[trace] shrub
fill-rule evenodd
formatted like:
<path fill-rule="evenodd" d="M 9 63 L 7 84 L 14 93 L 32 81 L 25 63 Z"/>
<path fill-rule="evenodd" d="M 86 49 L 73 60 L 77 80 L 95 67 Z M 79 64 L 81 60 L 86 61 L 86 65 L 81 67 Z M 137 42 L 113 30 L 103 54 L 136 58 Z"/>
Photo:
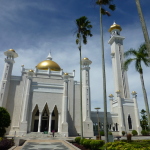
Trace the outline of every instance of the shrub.
<path fill-rule="evenodd" d="M 127 141 L 130 142 L 131 142 L 132 135 L 130 134 L 131 133 L 127 134 Z"/>
<path fill-rule="evenodd" d="M 132 134 L 133 136 L 138 135 L 138 132 L 136 130 L 132 130 Z"/>
<path fill-rule="evenodd" d="M 89 139 L 85 139 L 83 142 L 83 146 L 87 147 L 85 148 L 90 148 L 90 142 L 93 141 Z"/>
<path fill-rule="evenodd" d="M 143 130 L 142 129 L 141 134 L 144 136 L 148 135 L 149 132 L 145 130 Z"/>
<path fill-rule="evenodd" d="M 100 135 L 103 136 L 104 136 L 104 131 L 102 131 L 104 130 L 100 131 Z"/>
<path fill-rule="evenodd" d="M 11 139 L 3 139 L 0 143 L 0 150 L 7 150 L 13 146 L 14 145 L 14 141 Z"/>
<path fill-rule="evenodd" d="M 76 141 L 79 145 L 81 137 L 76 137 L 75 139 L 75 143 Z"/>
<path fill-rule="evenodd" d="M 80 138 L 80 144 L 83 145 L 83 143 L 85 139 L 86 138 L 82 138 L 81 140 Z"/>
<path fill-rule="evenodd" d="M 0 135 L 1 137 L 4 136 L 5 132 L 6 132 L 5 128 L 8 127 L 9 127 L 10 123 L 11 123 L 10 116 L 8 112 L 5 108 L 1 107 L 0 108 Z"/>
<path fill-rule="evenodd" d="M 124 136 L 125 135 L 125 131 L 122 131 L 122 135 Z"/>
<path fill-rule="evenodd" d="M 109 130 L 108 135 L 112 135 L 112 131 L 111 133 Z"/>
<path fill-rule="evenodd" d="M 90 143 L 91 150 L 100 150 L 98 149 L 104 145 L 104 141 L 100 140 L 92 140 Z"/>

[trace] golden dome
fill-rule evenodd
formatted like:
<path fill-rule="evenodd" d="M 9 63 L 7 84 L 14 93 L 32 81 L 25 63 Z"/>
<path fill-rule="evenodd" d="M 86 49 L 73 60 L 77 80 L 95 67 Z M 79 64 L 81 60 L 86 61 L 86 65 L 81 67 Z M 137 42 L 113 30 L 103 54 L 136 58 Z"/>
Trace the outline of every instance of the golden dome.
<path fill-rule="evenodd" d="M 117 24 L 114 22 L 114 24 L 110 26 L 109 31 L 110 32 L 115 29 L 119 29 L 121 31 L 122 30 L 121 26 Z"/>
<path fill-rule="evenodd" d="M 30 69 L 29 72 L 34 72 L 34 70 Z"/>
<path fill-rule="evenodd" d="M 68 75 L 68 73 L 64 73 L 64 75 Z"/>
<path fill-rule="evenodd" d="M 137 94 L 136 91 L 132 91 L 132 94 Z"/>
<path fill-rule="evenodd" d="M 85 57 L 86 58 L 82 58 L 85 60 L 89 60 L 89 59 Z"/>
<path fill-rule="evenodd" d="M 55 62 L 51 60 L 47 60 L 40 62 L 37 66 L 36 65 L 37 69 L 42 70 L 46 70 L 50 69 L 52 71 L 60 71 L 61 69 L 59 65 Z"/>
<path fill-rule="evenodd" d="M 109 96 L 110 97 L 114 97 L 111 93 Z"/>
<path fill-rule="evenodd" d="M 16 50 L 12 49 L 7 50 L 9 51 L 16 52 L 14 51 Z"/>

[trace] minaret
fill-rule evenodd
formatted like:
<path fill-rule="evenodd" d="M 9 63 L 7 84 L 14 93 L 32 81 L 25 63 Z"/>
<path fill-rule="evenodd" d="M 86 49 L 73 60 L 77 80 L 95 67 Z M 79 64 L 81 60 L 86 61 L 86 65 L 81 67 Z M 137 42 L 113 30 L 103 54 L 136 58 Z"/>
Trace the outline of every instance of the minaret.
<path fill-rule="evenodd" d="M 130 98 L 130 94 L 129 90 L 127 74 L 126 71 L 123 70 L 124 55 L 123 46 L 123 41 L 125 38 L 121 36 L 120 35 L 120 31 L 123 29 L 120 26 L 115 23 L 110 27 L 109 31 L 111 35 L 110 40 L 108 42 L 111 46 L 112 65 L 113 70 L 114 82 L 115 88 L 115 92 L 119 90 L 120 90 L 120 94 L 121 98 Z"/>
<path fill-rule="evenodd" d="M 90 69 L 89 65 L 93 62 L 91 61 L 87 58 L 83 58 L 82 61 L 82 104 L 83 108 L 82 106 L 83 122 L 83 133 L 84 137 L 89 137 L 93 136 L 93 124 L 91 120 L 91 104 L 90 87 Z"/>
<path fill-rule="evenodd" d="M 1 107 L 5 107 L 6 109 L 7 100 L 9 89 L 11 74 L 12 74 L 13 64 L 15 63 L 14 58 L 18 57 L 18 54 L 14 51 L 16 50 L 10 49 L 5 52 L 4 53 L 5 57 L 6 56 L 5 60 L 5 64 L 2 78 L 0 89 L 0 105 Z"/>

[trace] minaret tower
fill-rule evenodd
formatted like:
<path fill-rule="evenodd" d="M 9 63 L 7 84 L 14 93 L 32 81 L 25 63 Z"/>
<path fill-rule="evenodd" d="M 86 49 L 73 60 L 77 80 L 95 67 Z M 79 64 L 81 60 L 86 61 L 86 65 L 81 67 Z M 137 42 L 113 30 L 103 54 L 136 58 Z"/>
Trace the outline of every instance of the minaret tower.
<path fill-rule="evenodd" d="M 91 120 L 91 105 L 90 88 L 90 69 L 89 65 L 93 62 L 91 61 L 87 58 L 83 58 L 82 61 L 82 103 L 83 125 L 83 134 L 85 137 L 89 137 L 93 136 L 93 124 Z"/>
<path fill-rule="evenodd" d="M 2 79 L 0 89 L 1 93 L 0 91 L 0 106 L 2 107 L 6 107 L 8 92 L 9 90 L 10 80 L 12 72 L 13 64 L 15 63 L 14 58 L 18 57 L 18 54 L 14 51 L 16 50 L 10 49 L 5 52 L 4 53 L 6 57 L 5 59 L 5 63 Z"/>
<path fill-rule="evenodd" d="M 109 31 L 111 35 L 110 40 L 108 42 L 111 46 L 112 65 L 114 78 L 115 92 L 119 90 L 121 98 L 130 98 L 130 94 L 129 89 L 128 80 L 126 71 L 123 70 L 124 55 L 123 46 L 123 41 L 125 38 L 121 36 L 120 37 L 120 32 L 122 29 L 119 25 L 114 22 L 115 23 L 111 26 L 110 27 Z"/>

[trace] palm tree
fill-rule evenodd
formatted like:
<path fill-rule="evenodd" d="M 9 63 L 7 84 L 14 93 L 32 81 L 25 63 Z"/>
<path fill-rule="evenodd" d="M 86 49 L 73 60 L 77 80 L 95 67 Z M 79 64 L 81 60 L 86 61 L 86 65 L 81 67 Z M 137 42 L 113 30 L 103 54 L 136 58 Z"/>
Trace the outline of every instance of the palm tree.
<path fill-rule="evenodd" d="M 139 0 L 135 0 L 138 12 L 141 24 L 142 28 L 145 41 L 148 51 L 149 56 L 150 58 L 150 44 L 149 37 L 146 25 L 144 17 L 142 11 L 141 7 L 140 2 Z"/>
<path fill-rule="evenodd" d="M 83 40 L 83 44 L 87 44 L 87 37 L 90 36 L 90 37 L 92 36 L 91 31 L 92 25 L 90 24 L 91 22 L 86 18 L 88 17 L 83 16 L 78 19 L 76 19 L 77 30 L 76 39 L 76 43 L 78 46 L 78 47 L 80 54 L 80 100 L 81 106 L 80 104 L 81 118 L 81 138 L 83 138 L 83 124 L 82 120 L 83 122 L 82 115 L 82 75 L 81 60 L 81 48 L 82 44 L 81 44 Z"/>
<path fill-rule="evenodd" d="M 129 65 L 130 65 L 131 62 L 135 62 L 135 68 L 138 73 L 139 71 L 141 81 L 142 89 L 144 97 L 144 99 L 146 110 L 147 115 L 148 119 L 148 125 L 150 130 L 150 115 L 148 101 L 147 95 L 144 83 L 143 72 L 142 63 L 146 64 L 144 65 L 148 67 L 150 66 L 150 59 L 148 55 L 147 49 L 145 44 L 143 44 L 137 49 L 139 50 L 132 49 L 132 48 L 130 49 L 126 52 L 124 54 L 125 57 L 132 56 L 134 56 L 125 60 L 127 61 L 124 62 L 124 69 L 127 70 Z"/>
<path fill-rule="evenodd" d="M 102 15 L 106 15 L 110 16 L 110 13 L 107 11 L 106 11 L 104 7 L 101 6 L 108 6 L 110 10 L 113 10 L 111 11 L 115 10 L 115 6 L 112 2 L 114 1 L 112 0 L 96 0 L 96 4 L 100 6 L 100 27 L 101 41 L 101 45 L 102 61 L 102 67 L 103 83 L 103 92 L 104 108 L 104 125 L 105 139 L 105 143 L 109 142 L 108 141 L 108 135 L 107 120 L 107 101 L 106 86 L 106 82 L 105 67 L 104 51 L 103 31 L 102 19 Z"/>

